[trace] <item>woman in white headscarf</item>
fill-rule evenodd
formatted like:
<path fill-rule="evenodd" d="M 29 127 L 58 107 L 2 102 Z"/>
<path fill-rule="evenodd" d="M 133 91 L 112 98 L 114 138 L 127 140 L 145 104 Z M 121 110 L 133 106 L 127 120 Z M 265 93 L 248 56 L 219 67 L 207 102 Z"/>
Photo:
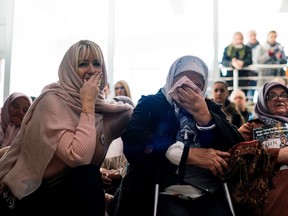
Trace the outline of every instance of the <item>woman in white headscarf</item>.
<path fill-rule="evenodd" d="M 230 124 L 221 110 L 221 106 L 205 98 L 208 81 L 208 67 L 201 59 L 195 56 L 183 56 L 176 60 L 171 66 L 167 77 L 165 86 L 154 95 L 142 96 L 135 108 L 127 129 L 121 137 L 124 143 L 124 152 L 129 164 L 129 168 L 121 186 L 118 205 L 116 211 L 116 215 L 146 215 L 152 215 L 157 206 L 157 216 L 196 215 L 209 215 L 232 215 L 229 206 L 222 189 L 222 184 L 216 176 L 222 173 L 227 166 L 224 158 L 229 157 L 228 149 L 234 144 L 243 140 L 236 127 Z M 154 202 L 155 185 L 159 185 L 160 192 L 158 205 Z"/>
<path fill-rule="evenodd" d="M 17 215 L 30 214 L 34 215 L 51 214 L 57 211 L 71 215 L 78 213 L 85 215 L 104 215 L 105 209 L 104 193 L 99 168 L 105 156 L 110 143 L 124 132 L 133 108 L 128 104 L 107 102 L 102 91 L 107 82 L 107 74 L 102 52 L 100 48 L 96 43 L 86 40 L 81 40 L 71 46 L 64 56 L 58 71 L 59 81 L 46 86 L 31 106 L 23 120 L 21 129 L 18 135 L 14 140 L 10 148 L 0 161 L 0 211 L 4 215 Z"/>

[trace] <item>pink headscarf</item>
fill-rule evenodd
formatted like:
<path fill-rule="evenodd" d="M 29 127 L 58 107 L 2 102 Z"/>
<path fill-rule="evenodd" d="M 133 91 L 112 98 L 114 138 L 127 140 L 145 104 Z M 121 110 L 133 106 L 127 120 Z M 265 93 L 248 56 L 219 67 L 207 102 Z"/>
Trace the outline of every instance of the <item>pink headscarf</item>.
<path fill-rule="evenodd" d="M 23 93 L 17 92 L 13 92 L 15 93 L 10 94 L 10 96 L 6 99 L 2 108 L 1 109 L 1 113 L 0 120 L 1 124 L 0 131 L 0 148 L 2 148 L 6 146 L 10 146 L 14 138 L 19 131 L 21 125 L 17 125 L 13 124 L 10 120 L 9 107 L 12 102 L 16 99 L 20 98 L 21 97 L 26 98 L 30 104 L 31 106 L 32 102 L 32 101 L 30 97 Z"/>
<path fill-rule="evenodd" d="M 75 70 L 78 60 L 80 49 L 84 45 L 95 51 L 98 59 L 102 65 L 102 70 L 103 76 L 100 88 L 102 90 L 107 82 L 107 74 L 103 57 L 100 47 L 95 43 L 91 41 L 79 41 L 70 47 L 64 56 L 58 71 L 59 81 L 46 86 L 30 107 L 23 120 L 21 129 L 8 151 L 0 160 L 0 192 L 7 185 L 15 196 L 20 199 L 36 190 L 42 182 L 43 175 L 48 164 L 53 156 L 62 135 L 67 131 L 74 131 L 79 122 L 82 109 L 79 91 L 84 83 L 78 76 Z M 109 146 L 114 139 L 118 138 L 125 129 L 132 112 L 132 107 L 128 104 L 124 104 L 121 102 L 112 102 L 108 103 L 104 98 L 103 92 L 101 90 L 95 103 L 95 125 L 97 133 L 94 154 L 91 163 L 98 165 L 101 164 L 107 152 Z"/>

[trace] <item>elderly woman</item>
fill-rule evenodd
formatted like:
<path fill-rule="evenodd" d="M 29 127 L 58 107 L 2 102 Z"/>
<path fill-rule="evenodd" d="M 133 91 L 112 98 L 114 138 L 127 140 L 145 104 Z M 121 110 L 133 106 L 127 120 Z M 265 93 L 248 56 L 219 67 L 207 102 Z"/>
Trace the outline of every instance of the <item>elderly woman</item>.
<path fill-rule="evenodd" d="M 71 46 L 62 59 L 58 72 L 59 81 L 46 86 L 30 107 L 23 120 L 21 129 L 7 152 L 0 160 L 0 209 L 1 215 L 40 215 L 44 214 L 51 215 L 57 212 L 64 212 L 68 215 L 82 214 L 103 216 L 105 212 L 105 202 L 102 178 L 99 169 L 111 142 L 120 136 L 124 130 L 132 112 L 132 106 L 119 102 L 107 102 L 104 97 L 103 89 L 107 82 L 107 75 L 105 63 L 101 49 L 96 43 L 86 40 L 81 40 Z"/>
<path fill-rule="evenodd" d="M 13 92 L 15 93 L 10 94 L 8 98 L 6 99 L 2 108 L 1 109 L 1 115 L 0 120 L 1 124 L 0 129 L 0 149 L 6 147 L 6 146 L 10 146 L 13 140 L 19 131 L 21 126 L 22 121 L 25 115 L 32 103 L 32 99 L 30 97 L 23 93 L 17 92 Z"/>
<path fill-rule="evenodd" d="M 266 82 L 259 92 L 258 99 L 254 111 L 254 119 L 246 123 L 239 128 L 239 132 L 242 134 L 246 141 L 254 139 L 253 130 L 265 126 L 274 126 L 280 125 L 284 123 L 288 123 L 288 88 L 280 83 L 272 81 L 270 82 Z M 288 171 L 287 167 L 288 161 L 288 149 L 285 144 L 279 146 L 273 146 L 273 148 L 267 148 L 268 153 L 273 157 L 277 157 L 277 163 L 279 164 L 280 168 L 279 172 L 275 175 L 273 179 L 275 188 L 270 190 L 269 194 L 268 201 L 264 208 L 264 216 L 288 215 L 286 203 L 288 199 L 288 195 L 287 191 L 288 187 Z"/>
<path fill-rule="evenodd" d="M 172 64 L 168 73 L 165 86 L 154 95 L 142 96 L 134 110 L 126 131 L 121 135 L 124 145 L 124 153 L 129 163 L 129 169 L 122 182 L 116 215 L 134 215 L 147 216 L 153 215 L 153 211 L 157 206 L 157 216 L 199 215 L 214 216 L 232 216 L 231 212 L 223 190 L 222 184 L 217 177 L 227 166 L 225 159 L 229 156 L 228 149 L 236 143 L 243 140 L 236 127 L 229 123 L 221 109 L 221 106 L 205 98 L 208 81 L 208 68 L 203 60 L 195 56 L 182 56 Z M 154 203 L 155 185 L 159 185 L 159 202 Z"/>

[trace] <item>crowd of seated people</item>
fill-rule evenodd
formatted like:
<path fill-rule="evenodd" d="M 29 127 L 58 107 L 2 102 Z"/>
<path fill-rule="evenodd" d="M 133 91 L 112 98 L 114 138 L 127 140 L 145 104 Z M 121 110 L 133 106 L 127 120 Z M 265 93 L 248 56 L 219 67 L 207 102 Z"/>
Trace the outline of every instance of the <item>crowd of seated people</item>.
<path fill-rule="evenodd" d="M 110 92 L 105 63 L 100 47 L 93 41 L 81 40 L 72 45 L 65 54 L 59 68 L 59 82 L 52 83 L 44 87 L 42 93 L 32 102 L 31 97 L 21 93 L 12 93 L 1 108 L 0 148 L 5 149 L 0 156 L 0 211 L 5 215 L 20 215 L 24 213 L 41 214 L 35 204 L 51 214 L 60 208 L 71 214 L 83 212 L 87 215 L 107 215 L 111 216 L 134 215 L 180 216 L 185 215 L 231 216 L 233 207 L 229 203 L 219 175 L 223 175 L 228 166 L 229 150 L 237 143 L 254 139 L 252 129 L 288 123 L 288 92 L 287 83 L 281 84 L 282 80 L 267 81 L 260 89 L 255 108 L 247 110 L 247 95 L 240 89 L 234 89 L 230 95 L 228 83 L 220 79 L 215 81 L 211 87 L 211 98 L 207 97 L 209 70 L 205 62 L 198 57 L 190 55 L 182 56 L 175 60 L 170 67 L 165 84 L 154 94 L 141 96 L 136 105 L 132 102 L 130 88 L 125 80 L 116 81 L 114 96 L 109 98 Z M 286 143 L 271 149 L 265 149 L 272 157 L 277 158 L 277 164 L 270 167 L 274 174 L 273 178 L 276 190 L 272 190 L 263 209 L 264 215 L 271 216 L 288 213 L 283 204 L 287 199 L 285 178 L 287 174 L 288 152 Z M 232 57 L 230 66 L 240 69 L 245 65 L 243 57 L 251 52 L 243 43 L 243 35 L 237 32 L 234 39 L 242 42 L 225 48 L 226 56 Z M 72 203 L 62 205 L 62 200 L 67 200 Z"/>

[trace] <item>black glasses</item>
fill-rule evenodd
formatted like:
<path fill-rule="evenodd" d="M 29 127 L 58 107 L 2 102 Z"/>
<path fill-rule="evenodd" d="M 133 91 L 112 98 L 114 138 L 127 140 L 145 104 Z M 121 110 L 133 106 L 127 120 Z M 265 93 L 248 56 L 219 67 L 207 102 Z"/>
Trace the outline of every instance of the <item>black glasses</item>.
<path fill-rule="evenodd" d="M 220 91 L 221 93 L 225 92 L 225 89 L 214 89 L 214 92 L 216 92 Z"/>
<path fill-rule="evenodd" d="M 125 89 L 124 86 L 118 86 L 120 87 L 115 87 L 116 92 L 118 90 L 124 90 Z"/>
<path fill-rule="evenodd" d="M 279 97 L 284 100 L 288 99 L 288 94 L 287 93 L 283 93 L 279 95 L 274 93 L 269 94 L 267 95 L 267 99 L 273 101 L 277 100 Z"/>

